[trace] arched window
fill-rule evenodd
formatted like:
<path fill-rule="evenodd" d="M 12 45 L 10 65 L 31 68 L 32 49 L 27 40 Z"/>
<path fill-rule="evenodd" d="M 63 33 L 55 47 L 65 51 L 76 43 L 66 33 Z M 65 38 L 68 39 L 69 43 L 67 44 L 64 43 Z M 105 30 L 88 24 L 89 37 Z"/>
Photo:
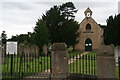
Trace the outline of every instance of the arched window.
<path fill-rule="evenodd" d="M 91 29 L 91 25 L 89 23 L 86 25 L 86 29 Z"/>

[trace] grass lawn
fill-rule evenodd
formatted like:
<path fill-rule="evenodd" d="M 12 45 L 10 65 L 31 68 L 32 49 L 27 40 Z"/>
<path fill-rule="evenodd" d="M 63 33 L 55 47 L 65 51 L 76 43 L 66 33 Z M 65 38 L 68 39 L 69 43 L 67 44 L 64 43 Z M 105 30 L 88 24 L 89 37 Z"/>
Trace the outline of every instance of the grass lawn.
<path fill-rule="evenodd" d="M 119 69 L 117 65 L 116 68 L 116 78 L 119 79 Z"/>

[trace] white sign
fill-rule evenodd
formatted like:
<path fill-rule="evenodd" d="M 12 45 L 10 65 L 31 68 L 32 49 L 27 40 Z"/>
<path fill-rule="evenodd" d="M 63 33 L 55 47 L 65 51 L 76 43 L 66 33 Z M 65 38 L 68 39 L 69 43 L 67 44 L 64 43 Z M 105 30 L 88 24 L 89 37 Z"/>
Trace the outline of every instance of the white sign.
<path fill-rule="evenodd" d="M 12 54 L 17 54 L 17 42 L 7 42 L 6 49 L 6 54 L 9 54 L 7 53 Z"/>

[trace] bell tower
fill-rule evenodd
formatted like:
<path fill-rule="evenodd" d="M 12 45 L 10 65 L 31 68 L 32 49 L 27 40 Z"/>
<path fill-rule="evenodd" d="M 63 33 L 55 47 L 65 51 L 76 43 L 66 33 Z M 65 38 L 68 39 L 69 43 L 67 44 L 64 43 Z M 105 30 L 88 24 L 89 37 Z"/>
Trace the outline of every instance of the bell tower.
<path fill-rule="evenodd" d="M 87 17 L 88 18 L 92 16 L 92 12 L 89 7 L 85 10 L 85 13 L 84 11 L 85 17 Z"/>

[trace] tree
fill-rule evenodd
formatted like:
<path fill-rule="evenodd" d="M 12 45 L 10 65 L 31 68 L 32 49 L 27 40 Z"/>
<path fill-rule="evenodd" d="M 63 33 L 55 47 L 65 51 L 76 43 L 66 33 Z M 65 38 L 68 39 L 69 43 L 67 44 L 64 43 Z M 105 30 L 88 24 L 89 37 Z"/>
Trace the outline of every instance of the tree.
<path fill-rule="evenodd" d="M 32 39 L 33 40 L 31 36 L 32 34 L 33 33 L 29 32 L 26 34 L 22 34 L 14 36 L 13 36 L 6 41 L 18 41 L 16 42 L 29 45 L 33 44 L 33 43 Z"/>
<path fill-rule="evenodd" d="M 77 33 L 77 31 L 79 27 L 78 22 L 73 20 L 73 19 L 69 20 L 66 20 L 63 25 L 62 32 L 63 30 L 62 35 L 63 35 L 62 38 L 64 42 L 69 46 L 67 47 L 72 46 L 73 46 L 74 49 L 74 45 L 79 41 L 76 41 L 77 36 L 78 38 L 79 33 Z M 64 28 L 64 26 L 65 26 L 65 27 Z"/>
<path fill-rule="evenodd" d="M 14 36 L 13 36 L 9 39 L 7 40 L 10 41 L 18 41 L 16 42 L 21 43 L 28 44 L 29 42 L 29 38 L 28 34 L 22 34 Z"/>
<path fill-rule="evenodd" d="M 119 24 L 120 18 L 120 14 L 116 16 L 115 17 L 111 16 L 107 19 L 107 27 L 104 28 L 104 40 L 105 44 L 114 44 L 115 46 L 120 45 L 120 36 L 119 38 L 120 30 L 120 22 Z"/>
<path fill-rule="evenodd" d="M 67 45 L 71 46 L 72 44 L 72 47 L 75 43 L 76 38 L 78 34 L 76 34 L 76 33 L 78 29 L 78 24 L 75 20 L 74 22 L 74 13 L 78 12 L 77 11 L 73 3 L 72 2 L 68 2 L 68 3 L 63 4 L 59 6 L 55 6 L 51 8 L 51 9 L 46 12 L 46 14 L 43 14 L 42 18 L 45 22 L 50 34 L 50 37 L 51 43 L 59 42 L 63 42 L 67 43 Z"/>
<path fill-rule="evenodd" d="M 43 45 L 48 44 L 50 42 L 49 37 L 49 33 L 45 23 L 42 19 L 38 19 L 37 23 L 36 21 L 36 27 L 35 25 L 34 31 L 32 35 L 32 36 L 34 40 L 33 41 L 40 49 L 41 52 Z"/>
<path fill-rule="evenodd" d="M 68 20 L 73 19 L 74 19 L 75 15 L 74 17 L 74 12 L 75 14 L 78 10 L 77 11 L 73 3 L 72 2 L 68 2 L 66 3 L 65 3 L 60 6 L 61 14 L 64 15 L 67 20 L 70 19 Z"/>
<path fill-rule="evenodd" d="M 2 31 L 1 36 L 1 38 L 2 44 L 6 44 L 7 38 L 6 40 L 7 36 L 7 35 L 5 31 Z"/>

